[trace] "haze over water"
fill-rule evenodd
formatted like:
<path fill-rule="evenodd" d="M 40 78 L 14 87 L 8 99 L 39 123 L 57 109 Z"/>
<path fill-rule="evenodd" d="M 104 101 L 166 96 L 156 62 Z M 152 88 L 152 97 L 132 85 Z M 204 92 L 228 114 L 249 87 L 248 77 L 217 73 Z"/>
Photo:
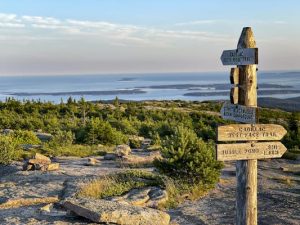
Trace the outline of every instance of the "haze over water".
<path fill-rule="evenodd" d="M 32 99 L 44 101 L 50 101 L 58 103 L 62 100 L 66 101 L 69 96 L 79 100 L 83 95 L 86 100 L 109 100 L 114 99 L 117 95 L 120 99 L 133 100 L 165 100 L 169 99 L 196 100 L 200 101 L 207 100 L 229 99 L 229 91 L 230 87 L 229 80 L 229 73 L 222 72 L 210 73 L 160 73 L 152 74 L 118 74 L 96 75 L 76 75 L 54 76 L 29 76 L 7 77 L 0 77 L 0 100 L 4 100 L 9 97 L 21 100 L 26 99 Z M 258 83 L 259 91 L 266 91 L 259 96 L 264 97 L 268 96 L 280 98 L 287 98 L 300 96 L 300 72 L 258 72 Z M 189 95 L 196 92 L 196 96 Z"/>

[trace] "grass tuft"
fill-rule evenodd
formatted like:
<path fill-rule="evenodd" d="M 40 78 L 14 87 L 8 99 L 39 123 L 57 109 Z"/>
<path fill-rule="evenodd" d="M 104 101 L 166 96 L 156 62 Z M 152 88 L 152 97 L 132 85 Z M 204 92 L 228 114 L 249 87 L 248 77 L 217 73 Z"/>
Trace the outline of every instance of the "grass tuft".
<path fill-rule="evenodd" d="M 81 188 L 77 194 L 80 197 L 99 198 L 103 198 L 115 196 L 119 196 L 129 191 L 134 188 L 140 188 L 150 186 L 158 186 L 166 190 L 168 194 L 168 201 L 160 205 L 159 204 L 159 208 L 173 208 L 180 204 L 186 199 L 194 200 L 198 199 L 206 194 L 213 186 L 209 186 L 201 184 L 196 184 L 192 185 L 183 183 L 180 181 L 176 181 L 171 178 L 164 176 L 159 175 L 154 173 L 142 170 L 128 170 L 126 171 L 110 175 L 92 180 Z"/>

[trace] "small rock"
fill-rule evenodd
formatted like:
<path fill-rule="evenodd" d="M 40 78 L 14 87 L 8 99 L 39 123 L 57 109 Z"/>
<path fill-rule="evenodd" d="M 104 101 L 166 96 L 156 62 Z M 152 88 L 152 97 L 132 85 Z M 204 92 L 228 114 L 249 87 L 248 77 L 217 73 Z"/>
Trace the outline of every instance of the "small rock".
<path fill-rule="evenodd" d="M 100 161 L 94 158 L 88 158 L 88 162 L 83 164 L 86 166 L 94 166 L 100 163 Z"/>
<path fill-rule="evenodd" d="M 162 188 L 156 187 L 147 187 L 145 188 L 133 189 L 128 192 L 127 194 L 110 198 L 108 198 L 109 200 L 118 202 L 124 204 L 128 204 L 136 206 L 143 206 L 154 208 L 158 208 L 159 205 L 165 203 L 168 199 L 168 195 L 167 191 L 160 189 Z"/>
<path fill-rule="evenodd" d="M 23 168 L 24 171 L 33 170 L 49 171 L 58 170 L 59 168 L 59 163 L 51 163 L 51 159 L 50 158 L 38 153 L 36 153 L 32 159 L 30 159 L 24 163 Z"/>
<path fill-rule="evenodd" d="M 115 153 L 106 153 L 105 157 L 104 155 L 104 160 L 114 160 L 118 157 L 117 156 Z"/>
<path fill-rule="evenodd" d="M 28 171 L 33 169 L 33 165 L 32 164 L 28 164 L 26 161 L 23 166 L 23 171 Z"/>
<path fill-rule="evenodd" d="M 53 204 L 51 203 L 49 204 L 48 204 L 40 208 L 40 211 L 49 212 L 50 212 L 53 207 Z"/>
<path fill-rule="evenodd" d="M 158 208 L 159 205 L 167 202 L 168 198 L 168 194 L 166 190 L 163 190 L 157 187 L 153 187 L 149 193 L 148 194 L 151 200 L 147 201 L 146 206 L 149 207 L 154 208 Z"/>
<path fill-rule="evenodd" d="M 28 162 L 30 164 L 40 164 L 47 165 L 51 163 L 51 162 L 50 158 L 48 162 L 48 160 L 38 159 L 29 159 Z"/>
<path fill-rule="evenodd" d="M 128 145 L 122 144 L 124 145 L 118 145 L 115 150 L 117 155 L 120 157 L 129 155 L 131 153 L 131 149 Z"/>
<path fill-rule="evenodd" d="M 132 189 L 129 193 L 124 196 L 124 200 L 133 205 L 138 206 L 143 206 L 150 198 L 148 194 L 151 190 L 151 188 L 144 188 L 140 189 Z"/>
<path fill-rule="evenodd" d="M 88 162 L 90 165 L 95 165 L 99 163 L 100 163 L 100 161 L 94 158 L 90 158 L 89 157 Z"/>
<path fill-rule="evenodd" d="M 60 164 L 58 163 L 52 163 L 47 166 L 47 171 L 50 171 L 59 170 L 60 166 Z"/>
<path fill-rule="evenodd" d="M 170 221 L 170 217 L 167 213 L 157 210 L 149 208 L 127 205 L 116 202 L 99 199 L 92 200 L 90 199 L 69 199 L 62 204 L 67 209 L 72 211 L 78 215 L 86 218 L 94 222 L 99 223 L 113 223 L 123 225 L 168 225 Z"/>
<path fill-rule="evenodd" d="M 37 153 L 34 155 L 34 159 L 41 161 L 48 162 L 49 165 L 51 162 L 50 158 L 39 153 Z"/>
<path fill-rule="evenodd" d="M 39 132 L 37 132 L 35 133 L 38 138 L 42 141 L 48 141 L 52 139 L 53 137 L 51 134 L 47 133 Z"/>

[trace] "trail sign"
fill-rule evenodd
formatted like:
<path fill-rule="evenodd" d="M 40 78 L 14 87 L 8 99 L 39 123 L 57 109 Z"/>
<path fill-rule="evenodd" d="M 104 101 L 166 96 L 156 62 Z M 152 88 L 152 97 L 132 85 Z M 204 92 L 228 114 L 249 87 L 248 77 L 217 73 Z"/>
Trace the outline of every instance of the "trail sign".
<path fill-rule="evenodd" d="M 280 142 L 267 142 L 251 143 L 247 142 L 249 143 L 227 144 L 218 144 L 217 147 L 217 160 L 221 161 L 232 160 L 242 160 L 255 159 L 276 158 L 280 158 L 286 151 L 287 150 L 285 146 Z"/>
<path fill-rule="evenodd" d="M 253 107 L 247 107 L 242 105 L 232 104 L 226 102 L 221 109 L 221 111 L 220 112 L 223 119 L 232 120 L 238 122 L 247 123 L 251 123 L 251 124 L 256 122 L 256 112 L 257 108 Z"/>
<path fill-rule="evenodd" d="M 266 158 L 277 158 L 282 156 L 286 149 L 280 142 L 254 142 L 261 140 L 279 140 L 286 134 L 286 130 L 282 127 L 278 125 L 268 124 L 255 124 L 258 119 L 256 108 L 257 106 L 257 68 L 255 64 L 258 64 L 258 50 L 256 47 L 256 42 L 251 27 L 244 27 L 235 50 L 226 50 L 222 52 L 221 59 L 223 65 L 237 65 L 237 68 L 232 68 L 230 75 L 230 82 L 234 87 L 231 91 L 231 101 L 235 105 L 225 103 L 220 111 L 223 118 L 243 123 L 251 123 L 249 124 L 237 124 L 222 126 L 218 127 L 218 141 L 248 141 L 247 143 L 227 144 L 217 144 L 216 150 L 217 160 L 223 161 L 226 160 L 236 160 L 236 176 L 237 180 L 236 197 L 236 219 L 235 224 L 240 225 L 257 225 L 257 159 Z"/>
<path fill-rule="evenodd" d="M 267 141 L 274 140 L 281 140 L 283 137 L 287 132 L 282 126 L 274 124 L 230 124 L 232 125 L 219 126 L 218 129 L 218 141 L 248 141 L 269 140 Z"/>
<path fill-rule="evenodd" d="M 224 50 L 221 56 L 221 60 L 223 65 L 243 65 L 258 64 L 258 49 L 256 48 L 237 48 L 239 49 L 231 50 Z"/>

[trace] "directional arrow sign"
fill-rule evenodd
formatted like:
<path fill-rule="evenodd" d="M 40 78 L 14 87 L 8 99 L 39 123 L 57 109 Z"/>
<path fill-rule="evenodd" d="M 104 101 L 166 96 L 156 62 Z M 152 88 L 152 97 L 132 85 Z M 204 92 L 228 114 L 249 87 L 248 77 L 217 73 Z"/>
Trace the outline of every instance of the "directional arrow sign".
<path fill-rule="evenodd" d="M 271 158 L 280 158 L 285 152 L 287 150 L 285 146 L 280 142 L 261 142 L 257 143 L 250 143 L 228 144 L 218 144 L 217 147 L 217 161 L 236 160 L 260 159 Z"/>
<path fill-rule="evenodd" d="M 227 102 L 225 102 L 220 112 L 223 119 L 231 120 L 233 121 L 245 123 L 251 123 L 251 124 L 256 122 L 256 112 L 257 108 L 253 107 L 248 107 L 240 105 L 235 104 L 231 104 Z"/>
<path fill-rule="evenodd" d="M 243 65 L 258 64 L 258 49 L 256 48 L 237 48 L 239 49 L 231 50 L 224 50 L 221 56 L 221 60 L 223 65 Z"/>
<path fill-rule="evenodd" d="M 283 137 L 287 132 L 282 126 L 274 124 L 230 124 L 232 125 L 219 126 L 218 129 L 218 141 L 245 141 L 272 140 L 281 140 Z"/>

